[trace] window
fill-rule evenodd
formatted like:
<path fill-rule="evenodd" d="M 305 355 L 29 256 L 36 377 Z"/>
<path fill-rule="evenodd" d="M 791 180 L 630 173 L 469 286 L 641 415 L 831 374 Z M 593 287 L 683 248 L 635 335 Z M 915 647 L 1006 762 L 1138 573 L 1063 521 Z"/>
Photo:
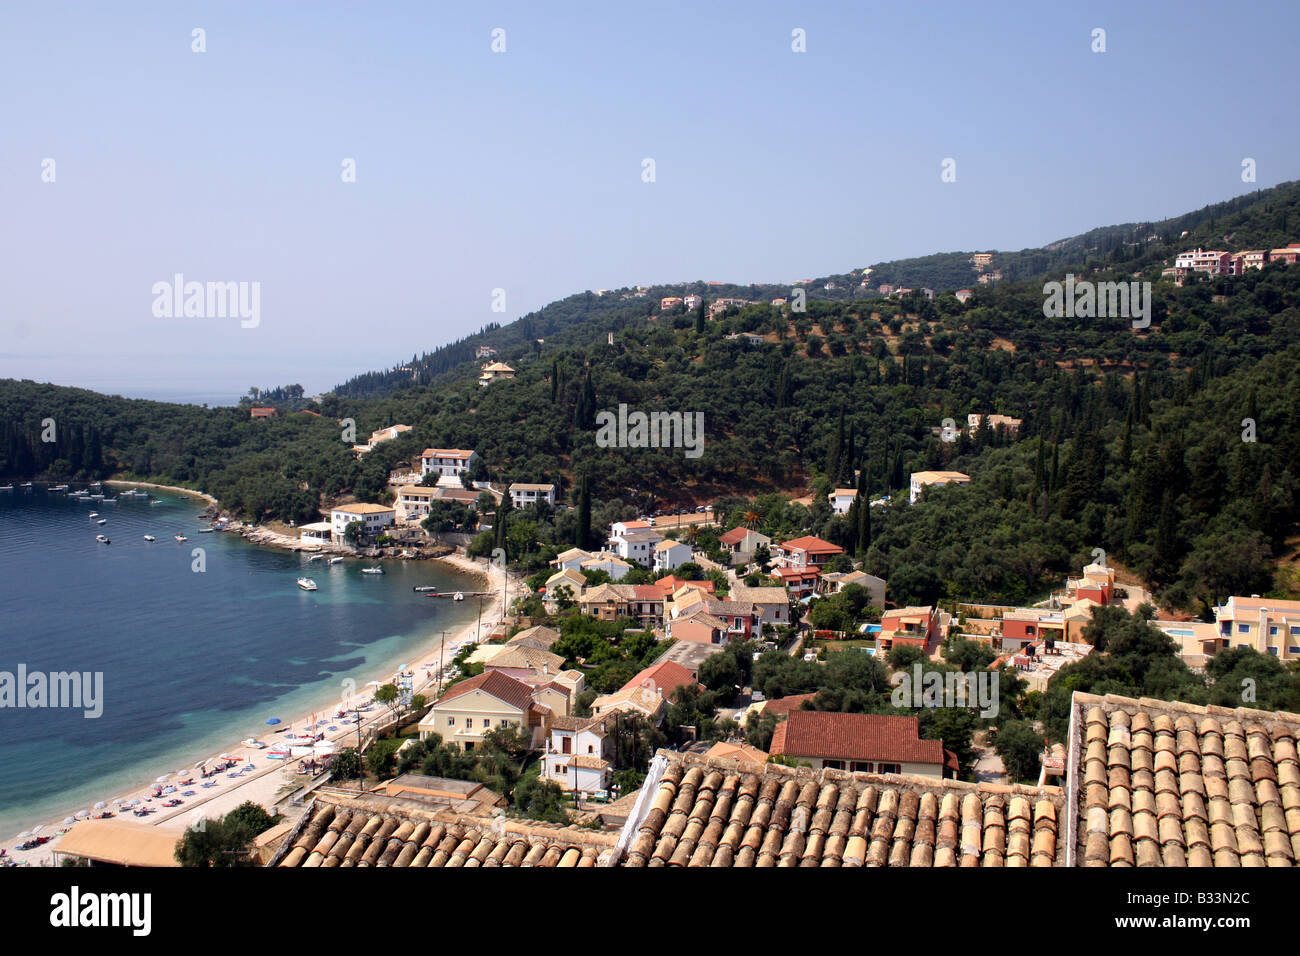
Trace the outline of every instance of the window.
<path fill-rule="evenodd" d="M 879 766 L 879 772 L 883 774 L 887 774 L 891 773 L 896 774 L 901 773 L 901 765 L 896 763 L 885 763 L 881 762 Z"/>
<path fill-rule="evenodd" d="M 874 773 L 874 763 L 870 762 L 860 762 L 856 761 L 851 763 L 851 770 L 855 772 L 859 772 Z"/>
<path fill-rule="evenodd" d="M 1278 648 L 1271 646 L 1267 648 L 1269 654 L 1273 656 L 1278 656 Z"/>
<path fill-rule="evenodd" d="M 1300 636 L 1300 626 L 1292 625 L 1290 628 L 1290 634 L 1293 636 Z"/>
<path fill-rule="evenodd" d="M 823 765 L 825 768 L 841 770 L 843 769 L 843 761 L 837 760 L 824 760 Z"/>
<path fill-rule="evenodd" d="M 1300 654 L 1300 646 L 1289 646 L 1288 649 L 1288 653 L 1294 655 Z"/>
<path fill-rule="evenodd" d="M 1276 636 L 1278 633 L 1278 627 L 1275 625 L 1271 625 L 1269 628 L 1269 636 Z"/>
<path fill-rule="evenodd" d="M 1247 623 L 1238 623 L 1238 633 L 1247 634 L 1250 632 L 1250 625 Z"/>
<path fill-rule="evenodd" d="M 451 727 L 455 725 L 455 716 L 447 716 L 447 726 Z"/>

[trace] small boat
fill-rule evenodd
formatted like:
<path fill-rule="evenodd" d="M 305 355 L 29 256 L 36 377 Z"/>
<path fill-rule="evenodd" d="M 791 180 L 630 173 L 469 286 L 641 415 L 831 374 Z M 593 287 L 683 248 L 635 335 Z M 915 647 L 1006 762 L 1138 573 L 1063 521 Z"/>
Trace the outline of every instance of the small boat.
<path fill-rule="evenodd" d="M 432 593 L 436 594 L 438 589 L 434 586 L 414 586 L 412 591 L 419 593 Z"/>
<path fill-rule="evenodd" d="M 385 573 L 381 567 L 371 567 L 362 569 L 361 573 L 366 574 L 376 574 L 381 575 Z"/>
<path fill-rule="evenodd" d="M 88 516 L 91 519 L 95 519 L 99 517 L 98 512 L 91 511 Z"/>
<path fill-rule="evenodd" d="M 325 556 L 321 554 L 312 554 L 308 559 L 308 563 L 318 560 L 323 559 Z"/>
<path fill-rule="evenodd" d="M 19 486 L 22 488 L 31 488 L 32 486 L 32 482 L 27 482 L 23 483 Z"/>
<path fill-rule="evenodd" d="M 144 540 L 152 542 L 156 540 L 155 536 L 147 534 L 143 536 Z"/>
<path fill-rule="evenodd" d="M 149 502 L 151 506 L 157 506 L 163 503 L 161 500 L 152 500 Z"/>
<path fill-rule="evenodd" d="M 340 556 L 336 556 L 330 558 L 328 563 L 331 565 L 340 563 L 344 561 L 344 558 Z"/>
<path fill-rule="evenodd" d="M 113 504 L 117 504 L 117 498 L 116 497 L 112 498 L 103 498 L 103 503 L 108 504 L 112 503 Z"/>
<path fill-rule="evenodd" d="M 105 544 L 110 544 L 111 542 L 109 538 L 104 535 L 100 534 L 95 536 L 98 543 Z"/>
<path fill-rule="evenodd" d="M 316 583 L 311 578 L 301 577 L 297 579 L 298 588 L 308 591 L 314 591 L 318 589 Z"/>
<path fill-rule="evenodd" d="M 462 592 L 456 592 L 453 597 L 453 601 L 464 601 L 464 596 Z"/>
<path fill-rule="evenodd" d="M 107 519 L 101 518 L 97 520 L 97 524 L 99 525 L 103 525 L 107 523 Z"/>
<path fill-rule="evenodd" d="M 199 529 L 198 533 L 211 533 L 215 530 L 210 527 L 206 528 Z"/>
<path fill-rule="evenodd" d="M 0 491 L 13 491 L 15 487 L 11 484 L 7 484 L 9 485 L 0 486 Z"/>
<path fill-rule="evenodd" d="M 177 533 L 173 538 L 178 542 L 184 542 L 188 540 L 186 536 L 182 533 Z"/>

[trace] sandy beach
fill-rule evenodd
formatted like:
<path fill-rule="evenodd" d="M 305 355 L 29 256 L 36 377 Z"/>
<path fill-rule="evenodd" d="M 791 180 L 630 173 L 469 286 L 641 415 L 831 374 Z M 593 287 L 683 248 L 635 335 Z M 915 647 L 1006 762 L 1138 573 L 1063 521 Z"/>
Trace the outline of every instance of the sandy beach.
<path fill-rule="evenodd" d="M 254 739 L 268 745 L 264 750 L 235 740 L 230 747 L 207 755 L 196 755 L 183 773 L 172 766 L 158 767 L 152 778 L 162 782 L 146 783 L 127 793 L 105 794 L 100 798 L 119 819 L 152 825 L 179 832 L 206 817 L 219 817 L 248 799 L 269 807 L 279 798 L 315 779 L 293 773 L 301 758 L 273 760 L 266 755 L 277 748 L 288 750 L 290 734 L 322 733 L 340 749 L 356 745 L 359 729 L 353 712 L 340 719 L 334 715 L 361 707 L 361 732 L 390 716 L 387 707 L 371 703 L 374 685 L 370 682 L 346 699 L 322 699 L 314 710 L 270 729 Z M 495 595 L 490 604 L 485 602 L 481 622 L 474 622 L 411 653 L 408 666 L 414 692 L 432 699 L 438 688 L 438 663 L 445 642 L 445 662 L 447 666 L 463 644 L 483 641 L 502 620 L 520 585 L 504 569 L 457 554 L 439 558 L 457 569 L 485 577 Z M 27 851 L 15 849 L 28 837 L 13 837 L 0 840 L 7 856 L 29 866 L 51 866 L 62 835 L 69 828 L 61 818 L 41 823 L 38 835 L 55 837 L 49 843 Z M 204 780 L 196 767 L 218 761 L 225 754 L 233 766 Z M 153 811 L 143 818 L 121 809 L 120 804 L 134 800 Z M 370 681 L 389 683 L 397 672 L 371 674 Z M 157 788 L 175 786 L 177 792 L 159 797 L 151 796 Z M 172 797 L 184 801 L 180 806 L 165 809 L 161 804 Z M 178 780 L 193 778 L 193 784 L 179 785 Z"/>
<path fill-rule="evenodd" d="M 177 486 L 169 486 L 146 482 L 119 480 L 108 480 L 103 483 L 112 486 L 120 486 L 153 489 L 183 494 L 199 498 L 215 506 L 219 504 L 217 499 L 208 494 Z"/>

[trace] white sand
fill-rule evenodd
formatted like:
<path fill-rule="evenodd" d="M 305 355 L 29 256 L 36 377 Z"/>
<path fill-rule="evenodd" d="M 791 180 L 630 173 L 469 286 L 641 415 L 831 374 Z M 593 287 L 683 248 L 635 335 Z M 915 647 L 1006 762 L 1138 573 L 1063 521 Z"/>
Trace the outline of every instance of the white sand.
<path fill-rule="evenodd" d="M 183 797 L 180 792 L 150 799 L 154 788 L 169 784 L 151 784 L 119 797 L 159 809 L 145 817 L 136 817 L 129 811 L 119 811 L 113 797 L 102 797 L 119 819 L 153 825 L 179 832 L 197 822 L 202 817 L 219 817 L 249 799 L 270 809 L 285 785 L 301 786 L 313 778 L 293 773 L 301 758 L 291 758 L 281 761 L 268 759 L 265 751 L 237 743 L 207 757 L 208 762 L 223 753 L 239 759 L 237 768 L 251 762 L 256 769 L 244 772 L 229 770 L 204 781 L 195 770 L 193 786 L 178 787 L 178 791 L 195 790 L 195 797 Z M 450 645 L 481 641 L 500 623 L 511 600 L 518 595 L 519 583 L 510 579 L 505 602 L 500 597 L 507 574 L 503 569 L 460 555 L 451 555 L 440 559 L 464 571 L 485 575 L 497 597 L 484 608 L 482 624 L 470 623 L 447 638 L 447 665 L 454 655 Z M 258 738 L 272 749 L 285 746 L 286 733 L 304 734 L 313 714 L 329 723 L 318 730 L 342 749 L 356 744 L 357 726 L 333 718 L 337 710 L 368 703 L 372 694 L 367 690 L 349 699 L 346 707 L 337 699 L 324 700 L 317 709 Z M 59 848 L 59 837 L 68 829 L 60 824 L 63 817 L 44 824 L 40 836 L 59 835 L 46 844 L 28 851 L 16 851 L 17 837 L 0 842 L 11 858 L 32 866 L 53 866 L 53 853 Z M 413 692 L 432 699 L 437 688 L 436 671 L 433 679 L 427 679 L 423 662 L 438 661 L 443 640 L 439 639 L 410 655 Z M 387 707 L 375 703 L 369 711 L 362 711 L 362 730 L 391 716 Z M 176 808 L 162 808 L 162 802 L 175 796 L 185 802 Z M 373 679 L 388 683 L 393 673 L 376 674 Z M 175 771 L 173 766 L 159 767 L 156 776 Z M 200 784 L 215 780 L 218 785 L 206 789 Z M 335 732 L 324 729 L 330 725 L 339 727 Z M 168 783 L 178 779 L 178 775 L 170 775 Z"/>

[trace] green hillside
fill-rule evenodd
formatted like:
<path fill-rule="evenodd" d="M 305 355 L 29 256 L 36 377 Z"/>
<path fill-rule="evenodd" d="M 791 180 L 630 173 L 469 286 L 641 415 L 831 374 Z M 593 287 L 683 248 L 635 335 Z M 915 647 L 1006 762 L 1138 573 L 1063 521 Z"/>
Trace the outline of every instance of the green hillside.
<path fill-rule="evenodd" d="M 974 299 L 859 299 L 837 278 L 812 283 L 806 313 L 765 304 L 790 292 L 783 287 L 678 286 L 579 294 L 382 372 L 358 376 L 312 405 L 291 388 L 261 395 L 284 412 L 277 419 L 249 421 L 247 408 L 208 409 L 120 399 L 29 382 L 0 381 L 0 474 L 8 478 L 130 476 L 200 487 L 250 517 L 307 520 L 335 496 L 383 497 L 388 469 L 430 446 L 476 448 L 496 481 L 555 481 L 567 502 L 582 475 L 591 489 L 593 525 L 648 508 L 717 503 L 731 524 L 744 515 L 769 534 L 817 533 L 864 555 L 868 569 L 888 576 L 895 601 L 1024 600 L 1102 548 L 1137 571 L 1179 606 L 1294 584 L 1273 576 L 1291 557 L 1300 505 L 1300 375 L 1300 267 L 1273 266 L 1241 277 L 1176 285 L 1158 280 L 1165 256 L 1154 240 L 1128 245 L 1123 230 L 1140 237 L 1143 227 L 1114 227 L 1065 241 L 1046 261 L 1097 280 L 1127 279 L 1136 271 L 1155 283 L 1152 327 L 1136 332 L 1125 319 L 1043 318 L 1042 274 L 978 290 Z M 1197 244 L 1245 248 L 1300 239 L 1300 187 L 1292 184 L 1168 221 L 1189 237 L 1158 242 L 1162 251 Z M 634 410 L 703 414 L 705 444 L 697 459 L 680 448 L 605 448 L 597 444 L 596 414 L 623 404 Z M 917 505 L 873 508 L 869 528 L 857 513 L 832 517 L 824 492 L 859 480 L 870 497 L 904 491 L 911 470 L 958 469 L 973 476 L 970 486 L 937 489 Z M 511 556 L 530 568 L 583 534 L 573 510 L 517 515 Z M 943 442 L 936 433 L 948 417 L 961 425 L 970 411 L 1022 418 L 1020 432 Z M 658 310 L 661 296 L 692 292 L 757 301 L 718 317 Z M 414 430 L 356 461 L 337 421 L 354 419 L 357 435 L 400 421 Z M 475 349 L 488 342 L 517 377 L 480 387 Z M 57 441 L 41 442 L 42 420 L 59 422 Z M 1258 441 L 1242 442 L 1242 419 L 1255 420 Z M 812 493 L 811 508 L 788 501 Z"/>

